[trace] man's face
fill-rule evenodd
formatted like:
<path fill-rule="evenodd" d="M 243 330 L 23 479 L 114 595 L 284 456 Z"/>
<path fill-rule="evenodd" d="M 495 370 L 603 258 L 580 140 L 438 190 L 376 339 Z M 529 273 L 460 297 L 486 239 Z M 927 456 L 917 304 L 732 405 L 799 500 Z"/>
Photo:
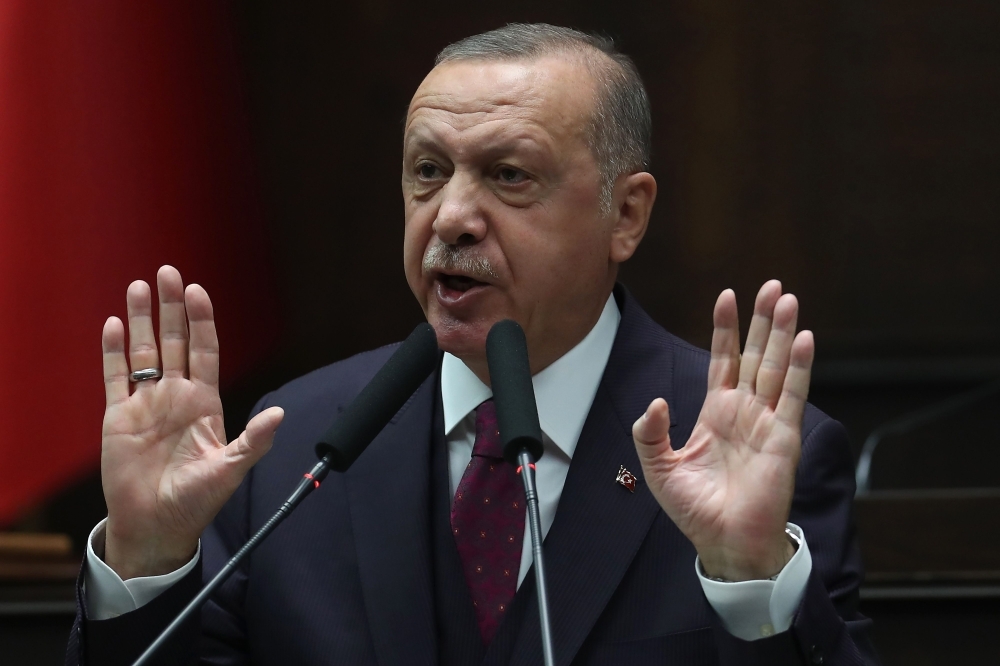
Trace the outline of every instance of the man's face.
<path fill-rule="evenodd" d="M 545 367 L 581 340 L 597 320 L 614 280 L 615 268 L 609 257 L 612 222 L 600 211 L 600 173 L 585 136 L 594 101 L 594 82 L 584 66 L 567 58 L 547 57 L 517 62 L 466 61 L 442 64 L 430 72 L 411 101 L 405 129 L 402 185 L 405 207 L 404 267 L 408 283 L 437 334 L 440 347 L 462 358 L 483 379 L 485 374 L 485 340 L 491 326 L 506 317 L 519 321 L 526 333 L 534 373 Z"/>

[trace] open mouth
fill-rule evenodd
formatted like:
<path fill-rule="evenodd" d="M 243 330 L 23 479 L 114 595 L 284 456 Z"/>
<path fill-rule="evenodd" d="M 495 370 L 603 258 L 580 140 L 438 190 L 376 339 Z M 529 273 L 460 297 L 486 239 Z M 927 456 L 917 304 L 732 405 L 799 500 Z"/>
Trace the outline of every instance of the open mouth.
<path fill-rule="evenodd" d="M 436 276 L 436 280 L 442 284 L 446 289 L 461 292 L 465 292 L 475 287 L 483 286 L 487 286 L 487 283 L 475 279 L 464 275 L 451 275 L 439 272 Z"/>

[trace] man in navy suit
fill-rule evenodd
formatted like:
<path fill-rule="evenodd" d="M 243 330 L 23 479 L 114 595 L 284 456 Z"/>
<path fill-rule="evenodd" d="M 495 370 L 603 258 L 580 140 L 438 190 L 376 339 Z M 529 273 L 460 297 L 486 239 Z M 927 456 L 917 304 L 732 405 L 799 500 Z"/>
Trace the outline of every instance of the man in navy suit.
<path fill-rule="evenodd" d="M 446 47 L 412 99 L 405 124 L 402 184 L 405 206 L 404 263 L 406 277 L 444 351 L 440 366 L 347 473 L 333 476 L 262 546 L 161 655 L 162 663 L 535 664 L 542 660 L 531 556 L 520 532 L 508 536 L 513 564 L 495 572 L 504 584 L 482 588 L 459 513 L 475 485 L 473 469 L 486 470 L 490 397 L 484 338 L 494 322 L 511 317 L 525 327 L 546 452 L 537 469 L 547 559 L 556 661 L 560 664 L 875 664 L 866 621 L 856 611 L 861 571 L 851 518 L 852 466 L 843 428 L 805 402 L 814 347 L 810 332 L 796 332 L 797 300 L 773 280 L 761 288 L 741 355 L 734 293 L 725 290 L 716 303 L 711 354 L 688 346 L 653 323 L 616 279 L 618 266 L 633 254 L 645 232 L 657 189 L 649 165 L 650 117 L 645 91 L 632 63 L 605 40 L 547 25 L 511 25 Z M 103 334 L 106 394 L 102 474 L 110 516 L 93 531 L 81 579 L 80 612 L 70 640 L 67 663 L 130 663 L 215 570 L 271 515 L 313 459 L 312 445 L 388 357 L 391 347 L 368 352 L 302 377 L 263 398 L 244 432 L 227 446 L 218 391 L 218 345 L 209 295 L 166 266 L 157 275 L 161 326 L 158 347 L 151 323 L 151 289 L 142 281 L 130 285 L 128 361 L 123 324 L 111 317 Z"/>

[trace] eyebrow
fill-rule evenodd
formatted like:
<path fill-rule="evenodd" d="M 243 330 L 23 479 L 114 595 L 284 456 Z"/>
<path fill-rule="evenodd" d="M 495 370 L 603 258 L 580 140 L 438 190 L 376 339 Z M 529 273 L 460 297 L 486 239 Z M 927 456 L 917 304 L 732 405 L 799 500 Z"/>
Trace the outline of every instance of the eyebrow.
<path fill-rule="evenodd" d="M 420 131 L 412 134 L 404 130 L 404 150 L 409 147 L 424 148 L 436 148 L 442 144 L 432 136 Z"/>
<path fill-rule="evenodd" d="M 494 135 L 484 142 L 477 142 L 474 155 L 484 155 L 488 158 L 495 158 L 496 156 L 518 152 L 526 152 L 531 155 L 554 155 L 550 141 L 540 140 L 534 133 L 525 131 L 504 132 L 499 136 Z M 439 138 L 435 132 L 425 127 L 421 127 L 413 132 L 404 136 L 404 154 L 410 150 L 429 150 L 435 152 L 447 152 L 447 144 Z"/>

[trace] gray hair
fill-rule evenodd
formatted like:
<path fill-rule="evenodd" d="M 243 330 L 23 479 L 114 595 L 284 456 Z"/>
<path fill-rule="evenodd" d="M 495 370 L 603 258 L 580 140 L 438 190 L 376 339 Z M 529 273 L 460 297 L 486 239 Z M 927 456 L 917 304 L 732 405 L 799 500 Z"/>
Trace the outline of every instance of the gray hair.
<path fill-rule="evenodd" d="M 569 53 L 582 56 L 598 86 L 598 94 L 586 137 L 601 174 L 601 205 L 605 213 L 610 212 L 614 183 L 620 174 L 646 170 L 649 166 L 651 154 L 651 112 L 647 94 L 634 62 L 626 55 L 617 51 L 612 39 L 550 24 L 529 24 L 513 23 L 500 28 L 463 39 L 447 46 L 436 56 L 435 65 L 459 60 L 524 60 L 557 53 Z"/>
<path fill-rule="evenodd" d="M 440 272 L 457 272 L 481 281 L 494 280 L 500 280 L 499 275 L 488 258 L 479 254 L 472 246 L 466 246 L 447 244 L 440 242 L 428 248 L 423 259 L 422 268 L 425 273 Z"/>

